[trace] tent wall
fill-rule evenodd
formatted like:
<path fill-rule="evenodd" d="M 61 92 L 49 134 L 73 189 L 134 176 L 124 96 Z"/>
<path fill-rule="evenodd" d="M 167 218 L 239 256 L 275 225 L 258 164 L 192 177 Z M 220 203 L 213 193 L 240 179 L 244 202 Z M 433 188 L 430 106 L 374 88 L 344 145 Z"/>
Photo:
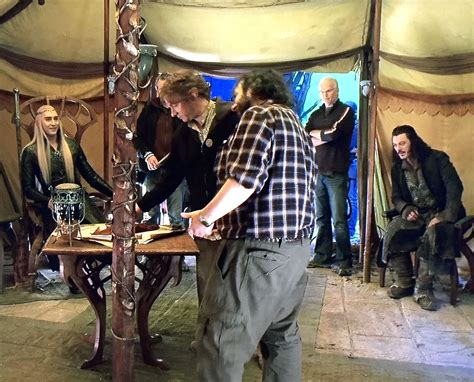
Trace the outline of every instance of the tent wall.
<path fill-rule="evenodd" d="M 79 79 L 73 80 L 56 77 L 20 69 L 12 65 L 6 61 L 0 59 L 0 89 L 11 92 L 14 87 L 20 89 L 20 94 L 33 96 L 44 95 L 68 96 L 82 99 L 86 99 L 103 95 L 103 81 L 102 76 L 85 79 Z"/>

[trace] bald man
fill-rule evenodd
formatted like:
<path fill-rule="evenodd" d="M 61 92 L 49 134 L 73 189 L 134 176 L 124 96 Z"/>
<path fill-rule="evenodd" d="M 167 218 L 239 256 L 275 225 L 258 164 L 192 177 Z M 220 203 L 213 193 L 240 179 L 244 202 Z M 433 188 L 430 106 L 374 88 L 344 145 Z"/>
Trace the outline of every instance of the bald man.
<path fill-rule="evenodd" d="M 313 143 L 316 147 L 316 161 L 318 168 L 318 174 L 316 188 L 316 224 L 317 230 L 314 254 L 307 267 L 320 267 L 327 268 L 332 267 L 339 276 L 350 276 L 352 272 L 352 260 L 346 207 L 348 192 L 348 170 L 350 163 L 350 144 L 355 121 L 354 112 L 350 107 L 339 100 L 339 92 L 337 80 L 327 77 L 320 81 L 319 87 L 320 97 L 324 104 L 312 114 L 305 128 L 311 135 Z M 336 244 L 336 254 L 333 258 L 332 231 L 332 224 L 334 224 Z"/>

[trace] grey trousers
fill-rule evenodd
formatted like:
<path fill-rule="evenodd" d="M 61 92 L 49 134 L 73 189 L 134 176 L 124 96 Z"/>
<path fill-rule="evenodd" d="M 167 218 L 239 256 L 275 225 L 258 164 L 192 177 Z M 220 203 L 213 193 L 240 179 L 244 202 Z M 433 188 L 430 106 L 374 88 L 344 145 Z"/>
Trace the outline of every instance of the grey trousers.
<path fill-rule="evenodd" d="M 217 251 L 219 247 L 219 241 L 212 241 L 195 237 L 195 241 L 197 245 L 200 252 L 196 259 L 196 275 L 198 300 L 199 306 L 201 303 L 203 294 L 212 269 L 216 266 Z"/>
<path fill-rule="evenodd" d="M 301 377 L 301 342 L 297 322 L 297 318 L 303 299 L 307 281 L 306 268 L 309 243 L 306 239 L 288 243 L 268 242 L 251 239 L 236 239 L 234 240 L 221 240 L 218 251 L 216 265 L 211 272 L 200 307 L 196 337 L 198 341 L 197 356 L 197 373 L 199 381 L 214 382 L 226 382 L 241 381 L 245 363 L 250 360 L 259 342 L 264 356 L 263 381 L 298 382 Z"/>

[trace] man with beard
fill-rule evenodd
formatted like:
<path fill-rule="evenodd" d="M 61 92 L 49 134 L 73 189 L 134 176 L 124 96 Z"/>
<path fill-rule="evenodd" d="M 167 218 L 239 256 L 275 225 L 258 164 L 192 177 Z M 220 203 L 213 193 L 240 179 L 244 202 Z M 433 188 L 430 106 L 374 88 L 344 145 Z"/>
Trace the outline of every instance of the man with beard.
<path fill-rule="evenodd" d="M 301 375 L 301 341 L 298 330 L 297 315 L 303 299 L 307 278 L 305 270 L 307 262 L 306 252 L 314 220 L 314 188 L 315 177 L 314 146 L 291 108 L 292 97 L 282 77 L 273 70 L 250 72 L 240 79 L 235 90 L 234 109 L 243 114 L 236 131 L 219 154 L 216 164 L 219 192 L 205 208 L 181 215 L 192 219 L 189 231 L 196 237 L 205 237 L 217 229 L 222 238 L 218 251 L 217 263 L 211 272 L 199 312 L 197 334 L 197 372 L 199 381 L 241 381 L 245 364 L 251 357 L 259 341 L 264 359 L 262 380 L 300 381 Z"/>
<path fill-rule="evenodd" d="M 395 128 L 392 133 L 393 153 L 393 165 L 391 173 L 392 183 L 392 203 L 400 215 L 389 223 L 384 239 L 383 248 L 383 256 L 385 260 L 389 257 L 397 276 L 397 282 L 388 291 L 388 296 L 397 299 L 414 294 L 415 301 L 425 310 L 435 310 L 439 307 L 433 293 L 433 277 L 437 274 L 445 272 L 459 254 L 455 232 L 454 223 L 466 215 L 461 200 L 463 185 L 447 154 L 429 147 L 417 134 L 414 128 L 408 125 L 403 125 Z M 419 266 L 414 289 L 413 267 L 409 251 L 418 245 L 416 256 L 419 261 Z"/>
<path fill-rule="evenodd" d="M 184 123 L 178 126 L 173 136 L 169 158 L 161 165 L 162 175 L 152 190 L 146 193 L 137 203 L 137 213 L 148 210 L 165 199 L 186 179 L 190 194 L 190 205 L 192 209 L 199 209 L 206 205 L 216 193 L 216 176 L 213 168 L 217 151 L 234 130 L 239 120 L 239 116 L 231 110 L 231 103 L 210 100 L 210 87 L 203 77 L 192 71 L 182 71 L 172 74 L 161 86 L 160 94 L 162 99 L 169 106 L 172 117 L 177 117 Z M 196 261 L 197 286 L 198 298 L 200 303 L 217 246 L 217 236 L 211 234 L 204 238 L 195 238 L 200 251 Z"/>

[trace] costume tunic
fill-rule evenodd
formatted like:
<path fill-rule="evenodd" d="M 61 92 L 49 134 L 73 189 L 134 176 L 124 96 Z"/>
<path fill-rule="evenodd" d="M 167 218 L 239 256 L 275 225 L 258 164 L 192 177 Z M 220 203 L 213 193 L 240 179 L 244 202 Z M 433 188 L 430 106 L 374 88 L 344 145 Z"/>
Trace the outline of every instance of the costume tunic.
<path fill-rule="evenodd" d="M 384 238 L 383 251 L 383 260 L 386 262 L 390 253 L 396 253 L 405 252 L 418 247 L 417 256 L 431 261 L 433 265 L 441 265 L 440 260 L 452 259 L 460 254 L 454 229 L 455 222 L 465 216 L 465 210 L 461 201 L 463 185 L 456 171 L 447 154 L 441 151 L 430 149 L 429 154 L 419 162 L 418 178 L 421 185 L 421 190 L 414 190 L 413 179 L 417 177 L 410 173 L 402 161 L 398 161 L 393 165 L 391 173 L 392 179 L 392 204 L 401 215 L 388 224 Z M 405 220 L 409 213 L 416 208 L 420 215 L 420 219 L 414 222 Z M 441 222 L 428 229 L 427 224 L 435 217 Z M 417 201 L 417 197 L 420 193 L 425 195 L 422 199 Z"/>

